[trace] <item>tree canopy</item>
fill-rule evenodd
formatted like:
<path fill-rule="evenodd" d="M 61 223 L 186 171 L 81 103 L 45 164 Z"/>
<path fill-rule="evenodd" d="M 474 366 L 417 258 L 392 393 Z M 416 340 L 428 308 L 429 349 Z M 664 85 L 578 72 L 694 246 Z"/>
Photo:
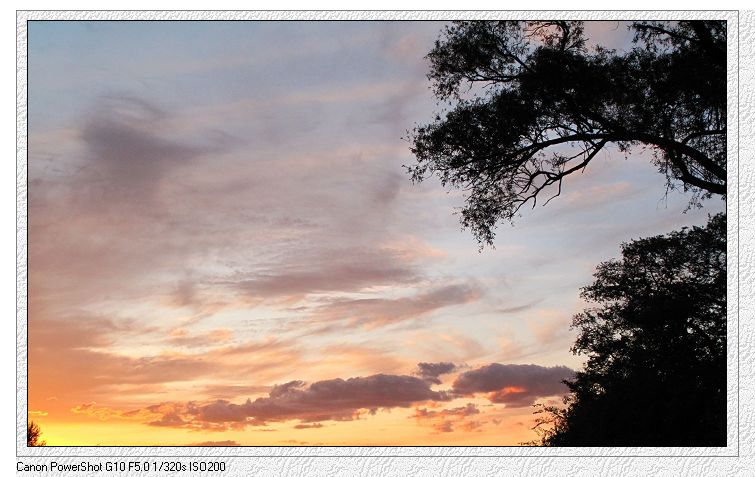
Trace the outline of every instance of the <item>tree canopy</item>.
<path fill-rule="evenodd" d="M 543 446 L 726 446 L 726 221 L 724 213 L 710 218 L 706 227 L 694 227 L 665 235 L 637 240 L 622 245 L 622 259 L 605 262 L 598 266 L 593 284 L 582 289 L 582 298 L 600 305 L 575 315 L 572 327 L 581 331 L 571 352 L 587 356 L 585 367 L 567 384 L 571 393 L 565 398 L 566 408 L 548 407 L 541 409 L 540 423 Z"/>
<path fill-rule="evenodd" d="M 407 167 L 415 182 L 436 174 L 444 185 L 466 190 L 466 203 L 460 214 L 463 226 L 470 228 L 480 242 L 492 244 L 496 224 L 501 220 L 512 220 L 526 203 L 534 207 L 544 192 L 548 200 L 560 194 L 563 178 L 585 169 L 600 151 L 611 145 L 626 153 L 635 145 L 652 149 L 658 170 L 666 175 L 668 188 L 682 187 L 692 192 L 691 204 L 698 205 L 701 200 L 726 193 L 726 21 L 693 21 L 633 23 L 633 47 L 621 52 L 587 44 L 582 21 L 460 21 L 446 27 L 428 55 L 435 96 L 451 108 L 437 114 L 432 123 L 418 126 L 409 134 L 416 163 Z"/>
<path fill-rule="evenodd" d="M 42 433 L 40 427 L 34 421 L 29 421 L 27 424 L 27 447 L 41 446 L 45 446 L 46 442 L 41 439 L 41 435 Z"/>

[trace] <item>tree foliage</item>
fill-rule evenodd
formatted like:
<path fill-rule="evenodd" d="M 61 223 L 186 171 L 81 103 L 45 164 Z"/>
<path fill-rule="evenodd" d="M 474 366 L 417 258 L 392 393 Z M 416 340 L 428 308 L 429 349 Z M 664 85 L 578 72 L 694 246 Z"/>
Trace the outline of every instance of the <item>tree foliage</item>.
<path fill-rule="evenodd" d="M 41 439 L 41 435 L 42 433 L 40 427 L 34 421 L 29 421 L 27 425 L 27 447 L 41 446 L 45 446 L 46 442 Z"/>
<path fill-rule="evenodd" d="M 588 357 L 585 366 L 568 385 L 571 393 L 565 398 L 566 407 L 545 407 L 540 410 L 541 444 L 558 446 L 726 446 L 726 222 L 724 214 L 711 217 L 706 227 L 693 227 L 666 235 L 637 240 L 622 245 L 622 259 L 605 262 L 598 266 L 593 284 L 582 289 L 582 298 L 600 305 L 574 316 L 572 327 L 581 331 L 571 351 Z"/>
<path fill-rule="evenodd" d="M 452 108 L 437 115 L 432 123 L 416 127 L 409 136 L 417 163 L 407 167 L 415 182 L 436 174 L 444 185 L 461 188 L 467 192 L 461 220 L 482 243 L 492 244 L 496 224 L 503 219 L 512 220 L 526 203 L 535 206 L 543 191 L 552 198 L 559 194 L 564 177 L 585 169 L 600 151 L 611 145 L 626 153 L 635 145 L 652 148 L 658 170 L 666 175 L 668 189 L 680 186 L 693 192 L 692 205 L 703 199 L 726 193 L 726 22 L 714 21 L 645 22 L 631 25 L 635 33 L 633 47 L 624 53 L 588 45 L 582 22 L 463 21 L 447 26 L 428 55 L 431 66 L 429 76 L 438 99 Z"/>

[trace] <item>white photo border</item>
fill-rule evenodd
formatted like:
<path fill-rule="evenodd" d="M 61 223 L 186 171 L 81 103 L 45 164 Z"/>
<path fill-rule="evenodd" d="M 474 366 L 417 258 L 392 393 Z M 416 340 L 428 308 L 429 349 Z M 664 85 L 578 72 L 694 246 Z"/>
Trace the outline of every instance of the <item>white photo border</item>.
<path fill-rule="evenodd" d="M 368 473 L 372 475 L 419 474 L 489 475 L 507 468 L 523 471 L 536 468 L 542 474 L 618 470 L 623 474 L 654 474 L 656 469 L 676 475 L 700 471 L 687 459 L 668 458 L 692 458 L 709 469 L 733 475 L 751 467 L 752 460 L 729 459 L 752 455 L 753 407 L 753 367 L 746 362 L 740 369 L 740 359 L 746 359 L 753 350 L 753 323 L 746 321 L 740 324 L 740 277 L 752 277 L 752 234 L 745 236 L 746 253 L 740 258 L 740 197 L 743 216 L 752 219 L 755 193 L 752 158 L 740 169 L 739 154 L 751 158 L 755 145 L 751 121 L 740 144 L 740 117 L 753 119 L 753 104 L 739 108 L 739 97 L 753 98 L 755 42 L 740 42 L 740 34 L 750 41 L 755 35 L 753 12 L 656 10 L 652 11 L 344 11 L 219 11 L 199 10 L 177 11 L 71 11 L 17 11 L 17 157 L 17 291 L 16 338 L 17 342 L 16 409 L 17 430 L 16 453 L 18 462 L 43 463 L 52 461 L 74 463 L 84 460 L 92 463 L 118 460 L 165 461 L 215 460 L 227 462 L 225 475 L 247 475 L 251 472 L 278 475 L 327 473 L 350 475 Z M 727 219 L 728 307 L 728 419 L 727 447 L 622 447 L 547 448 L 537 447 L 359 447 L 355 446 L 319 447 L 26 447 L 24 437 L 27 419 L 27 102 L 27 22 L 37 20 L 148 20 L 152 21 L 271 20 L 385 20 L 531 19 L 537 18 L 595 20 L 684 19 L 719 19 L 728 21 L 727 63 L 728 105 L 729 114 Z M 752 280 L 744 280 L 742 312 L 753 311 Z M 740 92 L 740 70 L 746 83 Z M 742 230 L 753 232 L 744 221 Z M 738 189 L 740 176 L 743 180 L 743 190 Z"/>

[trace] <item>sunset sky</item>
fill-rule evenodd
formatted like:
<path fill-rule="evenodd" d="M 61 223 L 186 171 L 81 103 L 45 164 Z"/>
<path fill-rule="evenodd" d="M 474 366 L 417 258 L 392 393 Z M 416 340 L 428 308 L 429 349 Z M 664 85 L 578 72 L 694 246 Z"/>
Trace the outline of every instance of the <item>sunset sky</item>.
<path fill-rule="evenodd" d="M 413 185 L 401 165 L 414 163 L 405 135 L 415 124 L 429 122 L 439 107 L 429 87 L 425 57 L 444 24 L 435 22 L 28 22 L 28 174 L 29 418 L 39 423 L 48 445 L 513 445 L 534 439 L 532 403 L 557 403 L 567 388 L 560 382 L 581 366 L 582 358 L 568 352 L 576 334 L 568 329 L 573 315 L 587 305 L 578 297 L 599 262 L 618 256 L 620 242 L 705 223 L 708 215 L 725 209 L 717 198 L 683 214 L 690 198 L 675 190 L 665 197 L 665 179 L 650 162 L 651 151 L 622 152 L 609 147 L 581 174 L 565 181 L 562 195 L 545 206 L 524 210 L 514 225 L 500 224 L 494 247 L 481 249 L 453 211 L 464 203 L 462 192 L 445 190 L 436 179 Z M 608 47 L 625 48 L 632 37 L 624 24 L 597 22 L 586 25 L 586 36 Z"/>

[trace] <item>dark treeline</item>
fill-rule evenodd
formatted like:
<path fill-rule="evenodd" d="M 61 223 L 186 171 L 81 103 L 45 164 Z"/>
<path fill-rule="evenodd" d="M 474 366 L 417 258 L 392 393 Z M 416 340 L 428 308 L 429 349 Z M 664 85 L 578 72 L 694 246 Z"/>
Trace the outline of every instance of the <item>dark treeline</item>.
<path fill-rule="evenodd" d="M 542 408 L 539 423 L 543 425 L 540 444 L 554 446 L 726 446 L 726 284 L 726 215 L 720 214 L 711 218 L 706 227 L 695 227 L 666 235 L 636 240 L 622 246 L 622 259 L 606 262 L 598 266 L 595 283 L 582 289 L 582 297 L 598 305 L 574 316 L 573 327 L 581 331 L 571 351 L 589 357 L 585 366 L 568 385 L 572 393 L 565 398 L 566 409 L 554 406 Z"/>

